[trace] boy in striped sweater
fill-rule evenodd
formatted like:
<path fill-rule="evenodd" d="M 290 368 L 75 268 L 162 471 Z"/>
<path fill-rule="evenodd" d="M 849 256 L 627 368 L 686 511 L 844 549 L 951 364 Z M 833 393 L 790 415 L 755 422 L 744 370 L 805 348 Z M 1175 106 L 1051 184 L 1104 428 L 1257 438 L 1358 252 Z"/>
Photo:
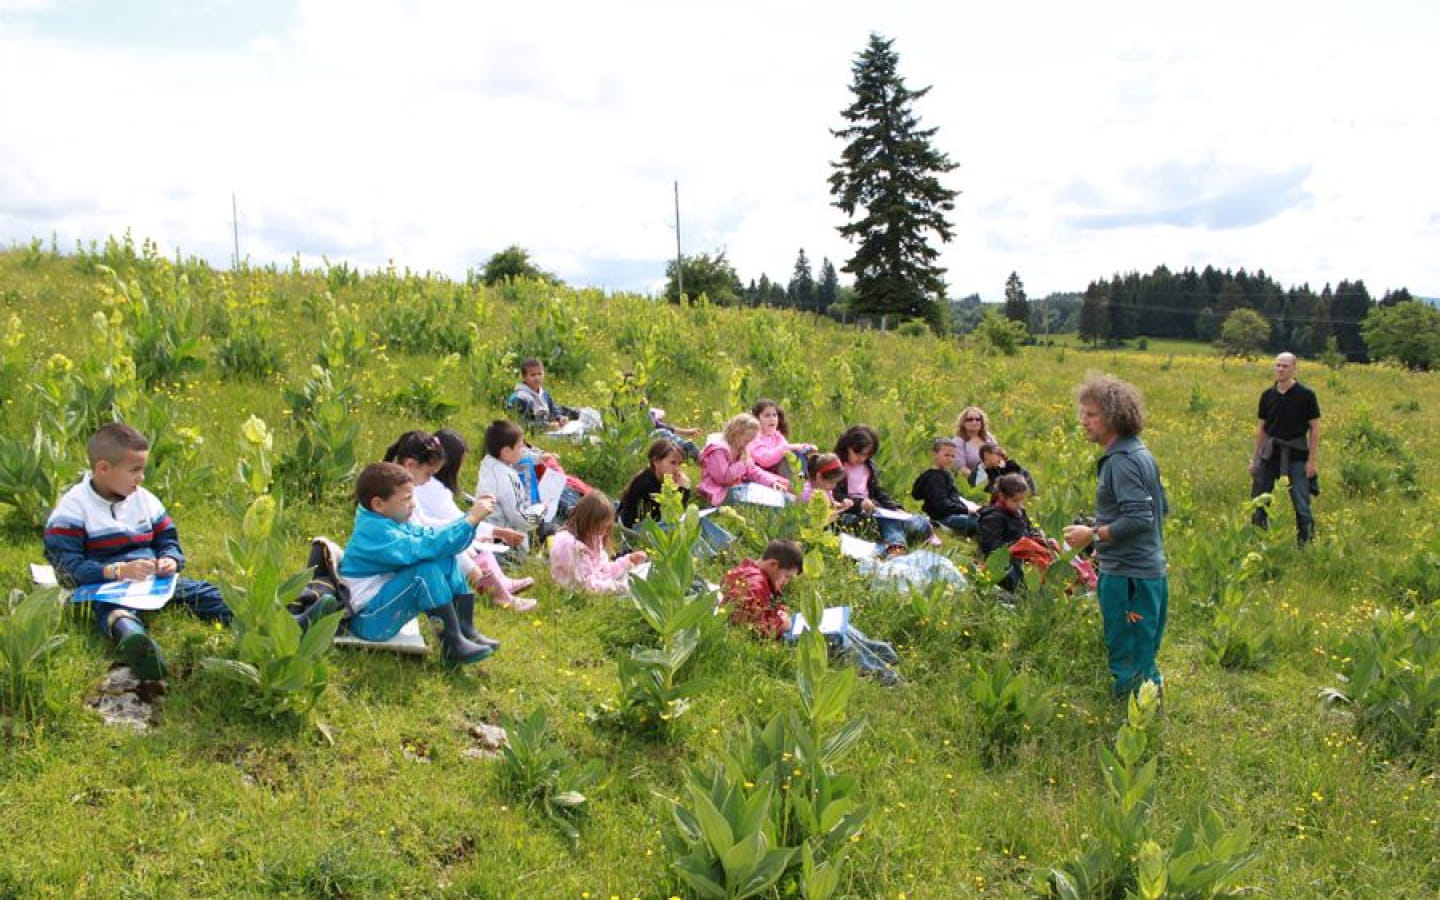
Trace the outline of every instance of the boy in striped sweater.
<path fill-rule="evenodd" d="M 70 587 L 117 581 L 141 581 L 153 577 L 178 576 L 172 601 L 187 607 L 200 618 L 228 623 L 232 616 L 217 587 L 207 582 L 178 577 L 186 562 L 174 523 L 159 500 L 142 486 L 149 450 L 148 440 L 137 430 L 122 423 L 112 423 L 99 428 L 86 445 L 92 471 L 63 495 L 48 519 L 44 534 L 44 551 L 61 584 Z M 156 641 L 148 635 L 137 611 L 122 606 L 96 601 L 91 604 L 99 633 L 115 643 L 119 657 L 144 681 L 164 678 L 165 662 Z"/>

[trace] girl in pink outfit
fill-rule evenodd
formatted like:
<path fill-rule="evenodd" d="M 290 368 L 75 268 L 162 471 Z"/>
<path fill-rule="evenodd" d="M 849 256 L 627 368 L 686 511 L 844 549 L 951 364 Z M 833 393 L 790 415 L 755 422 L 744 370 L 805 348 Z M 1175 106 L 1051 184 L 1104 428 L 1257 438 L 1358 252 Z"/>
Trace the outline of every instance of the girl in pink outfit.
<path fill-rule="evenodd" d="M 759 432 L 748 448 L 752 462 L 764 470 L 787 477 L 791 474 L 786 459 L 787 453 L 794 453 L 800 456 L 803 464 L 805 455 L 815 452 L 816 447 L 811 444 L 789 442 L 789 428 L 784 412 L 774 400 L 760 399 L 752 407 L 750 412 L 760 424 Z"/>
<path fill-rule="evenodd" d="M 760 432 L 760 424 L 756 417 L 747 413 L 741 413 L 726 423 L 720 440 L 708 443 L 700 454 L 702 479 L 696 490 L 712 505 L 717 506 L 724 503 L 732 490 L 747 482 L 755 482 L 784 491 L 790 491 L 789 482 L 785 478 L 766 471 L 756 465 L 749 455 L 749 447 Z"/>
<path fill-rule="evenodd" d="M 598 490 L 593 490 L 577 503 L 564 529 L 557 533 L 552 540 L 549 554 L 552 574 L 557 585 L 568 590 L 593 593 L 624 594 L 628 591 L 628 573 L 648 559 L 644 551 L 633 552 L 611 561 L 609 551 L 616 520 L 615 508 L 609 498 Z"/>

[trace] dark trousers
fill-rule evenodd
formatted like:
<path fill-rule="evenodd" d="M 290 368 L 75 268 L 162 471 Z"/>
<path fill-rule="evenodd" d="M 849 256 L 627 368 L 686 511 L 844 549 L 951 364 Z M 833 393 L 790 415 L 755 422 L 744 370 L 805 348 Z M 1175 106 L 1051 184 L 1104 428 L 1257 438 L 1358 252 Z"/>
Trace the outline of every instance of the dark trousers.
<path fill-rule="evenodd" d="M 1312 539 L 1314 534 L 1314 521 L 1311 509 L 1311 496 L 1310 483 L 1305 472 L 1306 460 L 1291 460 L 1288 467 L 1290 499 L 1295 512 L 1297 539 L 1302 545 Z M 1277 458 L 1262 461 L 1252 480 L 1252 498 L 1272 491 L 1280 475 L 1281 461 Z M 1268 512 L 1263 508 L 1255 508 L 1251 521 L 1259 528 L 1268 528 Z"/>
<path fill-rule="evenodd" d="M 209 582 L 179 577 L 173 597 L 166 606 L 179 605 L 189 608 L 195 615 L 203 620 L 216 620 L 228 625 L 232 616 L 218 588 Z M 141 613 L 117 605 L 97 602 L 91 604 L 99 633 L 108 640 L 113 640 L 109 621 L 115 610 L 124 610 L 138 619 Z"/>

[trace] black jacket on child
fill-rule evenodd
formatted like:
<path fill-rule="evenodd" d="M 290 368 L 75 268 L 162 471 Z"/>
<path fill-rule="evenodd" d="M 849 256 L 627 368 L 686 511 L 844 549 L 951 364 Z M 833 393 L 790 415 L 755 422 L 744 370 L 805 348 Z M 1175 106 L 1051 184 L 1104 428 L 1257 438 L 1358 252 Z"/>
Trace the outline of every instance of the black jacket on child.
<path fill-rule="evenodd" d="M 867 459 L 864 465 L 867 470 L 866 495 L 877 507 L 894 510 L 902 508 L 880 485 L 878 471 L 872 459 Z M 832 491 L 833 497 L 838 501 L 844 501 L 849 499 L 847 479 L 843 478 Z"/>
<path fill-rule="evenodd" d="M 955 485 L 953 477 L 949 471 L 935 468 L 930 468 L 921 473 L 913 484 L 911 497 L 921 501 L 923 510 L 928 517 L 938 521 L 953 515 L 970 515 L 970 510 Z"/>
<path fill-rule="evenodd" d="M 1026 511 L 1022 508 L 1014 513 L 993 503 L 982 508 L 979 514 L 979 544 L 981 555 L 987 557 L 993 552 L 1003 546 L 1010 546 L 1023 537 L 1042 538 L 1043 534 L 1031 522 Z"/>
<path fill-rule="evenodd" d="M 662 492 L 662 482 L 653 469 L 647 469 L 637 475 L 627 487 L 619 503 L 618 519 L 625 528 L 636 529 L 640 521 L 647 518 L 660 519 L 661 513 L 659 502 L 652 498 Z M 688 505 L 692 496 L 689 488 L 679 488 L 683 504 Z"/>

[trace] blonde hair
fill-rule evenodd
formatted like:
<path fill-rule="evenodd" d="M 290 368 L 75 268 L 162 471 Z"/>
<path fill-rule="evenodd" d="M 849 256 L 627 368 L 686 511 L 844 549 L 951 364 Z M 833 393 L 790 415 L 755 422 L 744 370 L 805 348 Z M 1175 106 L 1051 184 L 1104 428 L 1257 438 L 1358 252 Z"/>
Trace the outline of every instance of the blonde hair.
<path fill-rule="evenodd" d="M 760 423 L 756 417 L 748 413 L 740 413 L 726 422 L 722 433 L 724 441 L 733 453 L 737 453 L 759 433 Z M 743 435 L 749 433 L 749 438 L 744 441 L 742 445 L 737 447 L 737 440 Z"/>
<path fill-rule="evenodd" d="M 973 414 L 980 416 L 980 429 L 976 436 L 987 441 L 993 441 L 994 437 L 991 433 L 987 414 L 980 408 L 976 406 L 966 406 L 959 414 L 954 424 L 955 436 L 968 441 L 969 437 L 965 429 L 965 418 Z"/>

